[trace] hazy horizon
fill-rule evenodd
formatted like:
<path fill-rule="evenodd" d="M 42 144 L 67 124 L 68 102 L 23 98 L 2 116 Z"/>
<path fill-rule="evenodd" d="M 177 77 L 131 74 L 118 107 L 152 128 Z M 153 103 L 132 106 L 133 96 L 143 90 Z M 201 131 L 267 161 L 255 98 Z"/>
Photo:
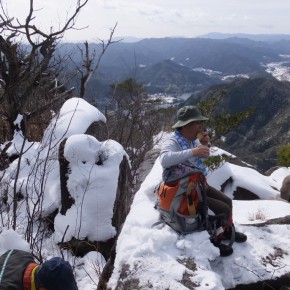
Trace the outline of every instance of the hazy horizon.
<path fill-rule="evenodd" d="M 66 41 L 94 41 L 98 39 L 108 39 L 112 28 L 116 25 L 114 36 L 119 37 L 153 38 L 174 37 L 184 37 L 191 38 L 213 32 L 226 33 L 267 34 L 290 34 L 288 22 L 290 11 L 290 1 L 282 0 L 256 0 L 255 2 L 248 0 L 229 1 L 225 0 L 182 0 L 178 1 L 170 0 L 147 0 L 146 2 L 139 0 L 133 2 L 128 0 L 102 0 L 96 1 L 90 0 L 81 11 L 76 23 L 77 30 L 69 30 L 65 35 Z M 74 9 L 74 3 L 70 0 L 57 1 L 51 0 L 47 1 L 35 2 L 35 23 L 45 30 L 61 26 Z M 16 17 L 23 22 L 29 11 L 29 3 L 22 0 L 2 0 L 3 7 L 7 7 L 9 17 Z"/>

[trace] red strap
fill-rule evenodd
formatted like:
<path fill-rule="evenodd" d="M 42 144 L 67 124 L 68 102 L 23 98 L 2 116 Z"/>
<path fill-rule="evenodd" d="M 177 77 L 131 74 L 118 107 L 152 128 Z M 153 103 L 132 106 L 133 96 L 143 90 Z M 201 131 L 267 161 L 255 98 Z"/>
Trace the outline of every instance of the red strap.
<path fill-rule="evenodd" d="M 30 263 L 26 268 L 24 272 L 23 279 L 23 286 L 24 290 L 31 290 L 31 278 L 32 270 L 39 265 L 35 263 Z"/>

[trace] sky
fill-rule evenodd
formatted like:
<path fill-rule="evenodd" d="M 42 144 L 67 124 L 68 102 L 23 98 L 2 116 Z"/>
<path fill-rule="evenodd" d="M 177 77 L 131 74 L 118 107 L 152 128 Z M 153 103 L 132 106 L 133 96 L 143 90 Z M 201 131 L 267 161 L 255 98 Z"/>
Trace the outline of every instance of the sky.
<path fill-rule="evenodd" d="M 211 244 L 206 231 L 181 236 L 167 226 L 162 227 L 151 227 L 158 219 L 158 213 L 154 208 L 156 197 L 154 190 L 162 179 L 162 168 L 158 157 L 154 162 L 136 194 L 130 211 L 117 242 L 117 252 L 114 271 L 109 283 L 109 287 L 115 288 L 125 263 L 130 267 L 125 271 L 130 274 L 131 279 L 138 278 L 143 289 L 148 289 L 150 285 L 159 290 L 187 290 L 180 282 L 185 271 L 192 276 L 192 281 L 199 284 L 198 290 L 223 290 L 239 284 L 254 282 L 264 279 L 272 279 L 289 272 L 290 266 L 289 244 L 290 240 L 289 225 L 273 225 L 265 227 L 250 226 L 254 223 L 262 223 L 270 219 L 290 215 L 290 204 L 280 199 L 279 189 L 285 176 L 290 175 L 290 168 L 282 167 L 275 171 L 269 176 L 265 176 L 252 169 L 226 163 L 208 175 L 208 183 L 218 189 L 231 176 L 233 183 L 225 189 L 225 194 L 232 198 L 236 187 L 242 187 L 251 191 L 259 196 L 261 200 L 247 201 L 233 200 L 233 215 L 236 228 L 249 236 L 246 243 L 233 245 L 234 253 L 228 257 L 220 258 L 218 249 Z M 42 241 L 42 253 L 45 260 L 55 256 L 61 256 L 57 243 L 63 240 L 68 241 L 73 237 L 82 238 L 86 237 L 103 241 L 115 236 L 116 231 L 111 222 L 113 214 L 113 206 L 116 194 L 120 163 L 126 154 L 122 146 L 113 140 L 98 141 L 95 137 L 83 134 L 91 123 L 97 121 L 106 121 L 104 114 L 81 98 L 72 98 L 65 102 L 61 110 L 60 116 L 54 118 L 46 130 L 43 140 L 39 143 L 26 142 L 19 168 L 17 158 L 1 175 L 1 189 L 8 184 L 8 205 L 13 201 L 13 185 L 27 198 L 27 203 L 23 200 L 18 203 L 16 232 L 11 229 L 11 216 L 2 203 L 0 230 L 0 254 L 12 248 L 30 251 L 29 245 L 24 238 L 28 219 L 27 210 L 48 214 L 60 208 L 60 185 L 58 155 L 58 148 L 61 141 L 67 137 L 64 155 L 70 164 L 70 172 L 68 177 L 67 186 L 75 202 L 65 215 L 58 213 L 55 219 L 54 233 L 45 235 Z M 99 252 L 92 251 L 83 257 L 74 257 L 69 251 L 63 250 L 64 258 L 73 265 L 76 279 L 79 289 L 86 290 L 95 289 L 106 260 Z M 19 132 L 14 135 L 13 142 L 8 151 L 9 154 L 21 149 L 23 138 Z M 196 271 L 188 270 L 180 261 L 192 259 L 196 262 Z M 156 138 L 155 150 L 159 148 L 168 133 L 161 133 Z M 213 146 L 210 154 L 215 155 L 223 153 L 231 154 Z M 44 195 L 40 203 L 35 203 L 42 184 Z M 36 227 L 32 233 L 37 238 L 37 223 L 33 223 Z M 101 158 L 103 165 L 95 164 Z M 19 175 L 15 174 L 20 167 Z"/>
<path fill-rule="evenodd" d="M 181 0 L 134 0 L 89 0 L 77 19 L 76 28 L 88 28 L 80 30 L 72 30 L 66 34 L 65 39 L 69 41 L 79 41 L 86 40 L 90 42 L 100 39 L 105 40 L 110 36 L 111 30 L 117 23 L 114 35 L 116 37 L 159 38 L 166 37 L 194 37 L 212 32 L 231 33 L 272 34 L 290 34 L 289 22 L 290 8 L 290 2 L 286 0 Z M 48 29 L 52 26 L 56 27 L 66 19 L 68 14 L 72 11 L 76 0 L 44 0 L 35 2 L 35 21 Z M 24 20 L 28 10 L 28 0 L 2 0 L 8 7 L 9 14 Z"/>

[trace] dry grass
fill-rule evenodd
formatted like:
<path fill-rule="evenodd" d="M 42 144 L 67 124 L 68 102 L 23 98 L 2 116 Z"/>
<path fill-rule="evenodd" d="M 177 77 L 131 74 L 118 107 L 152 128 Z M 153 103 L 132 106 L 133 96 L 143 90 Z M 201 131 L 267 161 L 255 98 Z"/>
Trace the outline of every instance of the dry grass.
<path fill-rule="evenodd" d="M 266 219 L 267 214 L 266 214 L 264 209 L 258 209 L 257 212 L 253 213 L 249 213 L 248 220 L 251 221 L 259 220 L 261 221 L 265 221 Z"/>

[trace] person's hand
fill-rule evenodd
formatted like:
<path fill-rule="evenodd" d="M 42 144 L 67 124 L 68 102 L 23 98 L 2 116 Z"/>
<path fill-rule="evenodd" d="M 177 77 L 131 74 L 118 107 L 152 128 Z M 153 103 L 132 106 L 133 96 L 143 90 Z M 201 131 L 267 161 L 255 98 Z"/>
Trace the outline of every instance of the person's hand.
<path fill-rule="evenodd" d="M 197 135 L 197 137 L 202 145 L 209 146 L 210 144 L 210 138 L 208 132 L 199 132 Z"/>
<path fill-rule="evenodd" d="M 192 155 L 196 157 L 204 158 L 208 158 L 210 153 L 209 147 L 206 145 L 199 145 L 199 146 L 192 148 Z"/>

